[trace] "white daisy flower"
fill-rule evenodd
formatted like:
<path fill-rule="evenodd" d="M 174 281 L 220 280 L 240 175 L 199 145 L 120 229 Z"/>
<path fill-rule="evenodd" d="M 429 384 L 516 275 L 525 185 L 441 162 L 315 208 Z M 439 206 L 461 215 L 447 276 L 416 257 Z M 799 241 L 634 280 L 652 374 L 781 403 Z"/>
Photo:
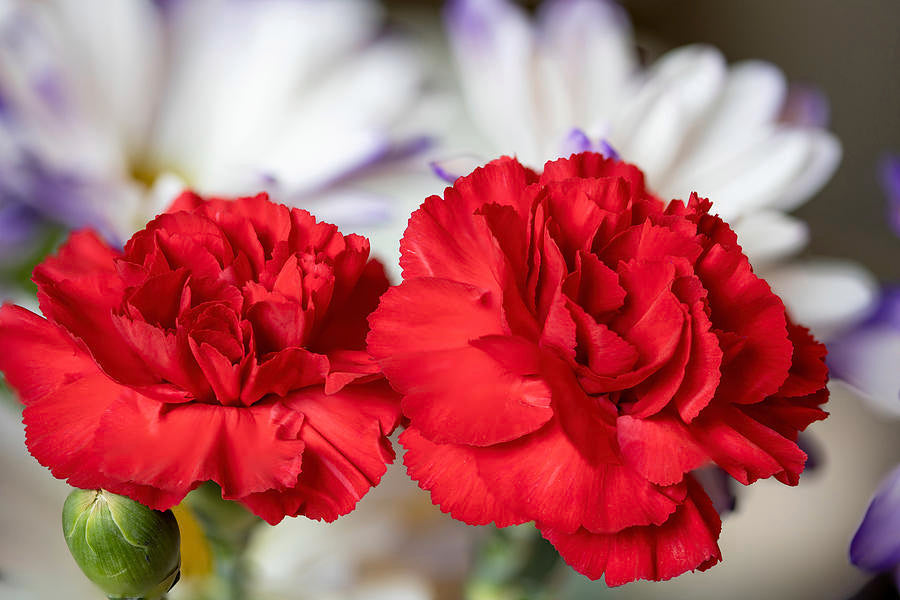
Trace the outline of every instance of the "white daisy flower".
<path fill-rule="evenodd" d="M 426 139 L 401 129 L 419 94 L 421 71 L 418 57 L 408 43 L 385 29 L 380 7 L 366 0 L 181 0 L 50 0 L 46 1 L 0 0 L 0 231 L 21 232 L 23 220 L 46 218 L 72 228 L 92 224 L 112 240 L 123 241 L 166 206 L 186 185 L 204 194 L 236 195 L 267 190 L 279 201 L 302 205 L 321 218 L 349 227 L 384 219 L 390 211 L 384 196 L 366 188 L 366 176 L 419 150 Z"/>
<path fill-rule="evenodd" d="M 547 160 L 581 150 L 613 151 L 644 170 L 651 188 L 663 198 L 687 198 L 693 190 L 714 201 L 714 210 L 731 224 L 755 266 L 785 300 L 795 318 L 825 336 L 862 317 L 874 301 L 875 285 L 869 273 L 854 264 L 821 260 L 783 263 L 807 244 L 808 226 L 788 213 L 808 200 L 826 183 L 839 163 L 842 151 L 837 138 L 816 122 L 821 105 L 790 98 L 784 74 L 773 64 L 751 60 L 729 66 L 719 50 L 698 44 L 672 50 L 647 67 L 641 66 L 629 21 L 622 7 L 608 0 L 544 0 L 533 19 L 519 6 L 508 0 L 451 0 L 446 9 L 446 26 L 470 127 L 457 126 L 453 149 L 486 157 L 512 154 L 537 169 Z M 437 168 L 458 176 L 466 168 L 443 162 Z"/>

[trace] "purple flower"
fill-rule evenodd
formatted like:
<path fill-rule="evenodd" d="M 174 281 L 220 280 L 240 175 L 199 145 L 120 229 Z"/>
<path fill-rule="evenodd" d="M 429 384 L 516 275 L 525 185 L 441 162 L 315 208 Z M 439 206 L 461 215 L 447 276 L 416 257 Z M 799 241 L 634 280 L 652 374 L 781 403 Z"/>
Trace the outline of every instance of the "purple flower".
<path fill-rule="evenodd" d="M 893 155 L 885 157 L 882 162 L 880 170 L 882 186 L 887 198 L 887 219 L 889 224 L 897 235 L 900 235 L 900 155 Z"/>
<path fill-rule="evenodd" d="M 879 413 L 887 416 L 900 417 L 900 319 L 900 287 L 884 289 L 876 310 L 870 317 L 857 327 L 830 342 L 828 360 L 833 375 L 851 386 Z"/>
<path fill-rule="evenodd" d="M 849 553 L 851 562 L 864 570 L 877 573 L 884 572 L 891 572 L 900 588 L 900 465 L 881 482 L 851 543 Z"/>

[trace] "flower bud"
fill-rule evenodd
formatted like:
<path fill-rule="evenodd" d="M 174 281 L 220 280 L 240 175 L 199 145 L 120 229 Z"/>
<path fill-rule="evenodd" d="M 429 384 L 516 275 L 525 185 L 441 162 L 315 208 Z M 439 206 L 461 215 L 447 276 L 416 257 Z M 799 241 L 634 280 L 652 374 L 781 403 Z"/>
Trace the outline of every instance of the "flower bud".
<path fill-rule="evenodd" d="M 180 570 L 180 534 L 176 519 L 171 511 L 154 511 L 131 499 L 101 490 L 88 490 L 74 489 L 64 503 L 62 518 L 64 535 L 71 554 L 85 575 L 103 590 L 110 599 L 128 598 L 159 599 L 177 582 Z"/>

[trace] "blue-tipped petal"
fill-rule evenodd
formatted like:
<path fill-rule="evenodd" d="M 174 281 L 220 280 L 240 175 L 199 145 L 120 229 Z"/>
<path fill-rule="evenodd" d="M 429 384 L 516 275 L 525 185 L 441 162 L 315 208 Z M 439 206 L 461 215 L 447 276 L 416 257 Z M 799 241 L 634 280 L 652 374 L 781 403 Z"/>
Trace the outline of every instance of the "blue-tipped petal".
<path fill-rule="evenodd" d="M 461 155 L 445 159 L 436 160 L 429 163 L 432 170 L 436 175 L 448 183 L 453 184 L 459 177 L 467 175 L 479 166 L 488 161 L 472 155 Z"/>
<path fill-rule="evenodd" d="M 851 562 L 862 569 L 873 572 L 895 571 L 900 565 L 900 467 L 896 467 L 882 482 L 875 494 L 858 529 L 855 534 L 851 543 L 849 553 Z"/>
<path fill-rule="evenodd" d="M 900 417 L 900 371 L 896 368 L 900 360 L 900 287 L 883 289 L 875 312 L 864 322 L 830 342 L 827 361 L 834 377 L 842 380 L 859 392 L 872 408 L 885 416 Z"/>

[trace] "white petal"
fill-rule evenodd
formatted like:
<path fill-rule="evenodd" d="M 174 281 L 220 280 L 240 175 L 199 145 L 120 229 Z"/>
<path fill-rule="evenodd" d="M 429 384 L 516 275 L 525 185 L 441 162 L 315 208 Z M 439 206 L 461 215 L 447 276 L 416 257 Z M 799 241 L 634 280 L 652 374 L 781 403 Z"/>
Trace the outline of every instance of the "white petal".
<path fill-rule="evenodd" d="M 523 9 L 505 0 L 456 0 L 448 5 L 446 20 L 448 34 L 457 64 L 457 71 L 470 115 L 480 129 L 495 145 L 499 154 L 516 154 L 529 164 L 542 164 L 544 160 L 539 132 L 542 126 L 539 110 L 535 105 L 536 81 L 533 61 L 534 45 L 533 27 Z"/>
<path fill-rule="evenodd" d="M 872 309 L 877 298 L 878 290 L 876 279 L 865 268 L 850 261 L 831 259 L 816 259 L 796 262 L 760 270 L 760 276 L 766 279 L 772 288 L 784 301 L 793 320 L 811 329 L 821 339 L 825 340 L 865 317 Z"/>
<path fill-rule="evenodd" d="M 811 135 L 803 130 L 770 129 L 768 133 L 726 163 L 717 165 L 715 169 L 697 173 L 694 178 L 676 197 L 695 191 L 713 201 L 713 211 L 728 222 L 754 211 L 775 206 L 780 197 L 804 170 L 814 149 L 814 141 Z"/>
<path fill-rule="evenodd" d="M 783 213 L 772 211 L 760 211 L 740 219 L 732 225 L 738 237 L 738 242 L 749 257 L 752 264 L 758 267 L 784 258 L 801 250 L 809 242 L 809 228 L 805 222 Z"/>
<path fill-rule="evenodd" d="M 54 0 L 53 4 L 71 44 L 71 50 L 84 67 L 84 75 L 90 78 L 94 95 L 89 99 L 104 121 L 113 125 L 121 137 L 122 143 L 132 157 L 139 154 L 157 104 L 163 66 L 163 26 L 161 15 L 150 0 Z"/>
<path fill-rule="evenodd" d="M 236 2 L 228 0 L 196 0 L 177 4 L 173 12 L 172 51 L 174 59 L 154 144 L 154 155 L 161 164 L 175 164 L 188 171 L 186 175 L 192 180 L 227 162 L 230 156 L 254 156 L 265 148 L 267 140 L 259 132 L 270 132 L 270 120 L 280 118 L 291 106 L 295 95 L 314 85 L 318 77 L 327 74 L 332 62 L 356 50 L 372 36 L 379 22 L 379 14 L 373 4 L 355 0 L 337 0 L 326 2 L 294 2 L 286 0 L 272 0 L 265 2 Z"/>
<path fill-rule="evenodd" d="M 562 79 L 560 88 L 565 90 L 566 105 L 562 107 L 570 117 L 567 122 L 558 123 L 548 129 L 547 135 L 556 137 L 574 127 L 580 127 L 593 136 L 606 134 L 610 130 L 609 121 L 637 66 L 637 58 L 630 24 L 624 9 L 614 2 L 603 0 L 547 0 L 539 6 L 537 18 L 539 51 L 546 56 Z M 542 89 L 550 87 L 549 82 L 543 81 Z"/>
<path fill-rule="evenodd" d="M 100 117 L 92 100 L 98 95 L 70 40 L 66 38 L 54 13 L 46 5 L 26 2 L 7 1 L 0 8 L 0 85 L 3 91 L 4 108 L 0 124 L 0 156 L 7 162 L 23 161 L 23 152 L 38 159 L 45 168 L 77 173 L 84 178 L 118 175 L 127 163 L 114 127 Z"/>
<path fill-rule="evenodd" d="M 647 176 L 650 187 L 659 191 L 661 183 L 680 155 L 693 128 L 704 125 L 702 120 L 720 94 L 727 72 L 724 58 L 716 49 L 704 46 L 688 46 L 670 52 L 659 60 L 648 73 L 639 90 L 623 106 L 617 117 L 608 139 L 625 160 L 639 165 Z"/>
<path fill-rule="evenodd" d="M 0 529 L 3 533 L 4 543 L 0 545 L 0 563 L 3 569 L 0 597 L 21 600 L 37 600 L 54 597 L 64 588 L 67 597 L 79 600 L 90 600 L 97 597 L 97 590 L 79 570 L 69 554 L 60 526 L 60 517 L 62 505 L 70 489 L 65 483 L 55 479 L 28 454 L 24 444 L 24 430 L 19 411 L 12 405 L 15 401 L 4 392 L 0 392 L 0 488 L 3 500 L 3 509 L 0 513 Z"/>
<path fill-rule="evenodd" d="M 260 165 L 277 178 L 289 189 L 306 190 L 322 185 L 352 169 L 356 169 L 388 151 L 391 143 L 388 132 L 392 123 L 401 119 L 414 103 L 421 81 L 419 64 L 408 45 L 398 40 L 384 40 L 374 44 L 364 53 L 333 66 L 330 73 L 312 90 L 300 97 L 268 127 L 266 137 L 269 141 L 256 159 Z M 237 166 L 238 160 L 249 158 L 244 154 L 235 154 L 234 158 L 222 164 L 220 169 L 227 171 Z"/>
<path fill-rule="evenodd" d="M 774 205 L 781 210 L 789 211 L 803 204 L 814 195 L 828 182 L 841 161 L 842 153 L 842 147 L 837 137 L 827 131 L 811 129 L 805 130 L 810 140 L 810 147 L 806 163 L 793 179 L 782 191 Z"/>
<path fill-rule="evenodd" d="M 737 64 L 730 68 L 720 94 L 712 108 L 696 131 L 690 144 L 684 148 L 676 169 L 667 179 L 666 185 L 681 189 L 689 187 L 694 179 L 706 172 L 713 171 L 741 153 L 744 148 L 758 140 L 761 132 L 769 132 L 771 125 L 777 118 L 786 94 L 786 82 L 782 73 L 773 64 L 757 61 L 748 61 Z"/>

